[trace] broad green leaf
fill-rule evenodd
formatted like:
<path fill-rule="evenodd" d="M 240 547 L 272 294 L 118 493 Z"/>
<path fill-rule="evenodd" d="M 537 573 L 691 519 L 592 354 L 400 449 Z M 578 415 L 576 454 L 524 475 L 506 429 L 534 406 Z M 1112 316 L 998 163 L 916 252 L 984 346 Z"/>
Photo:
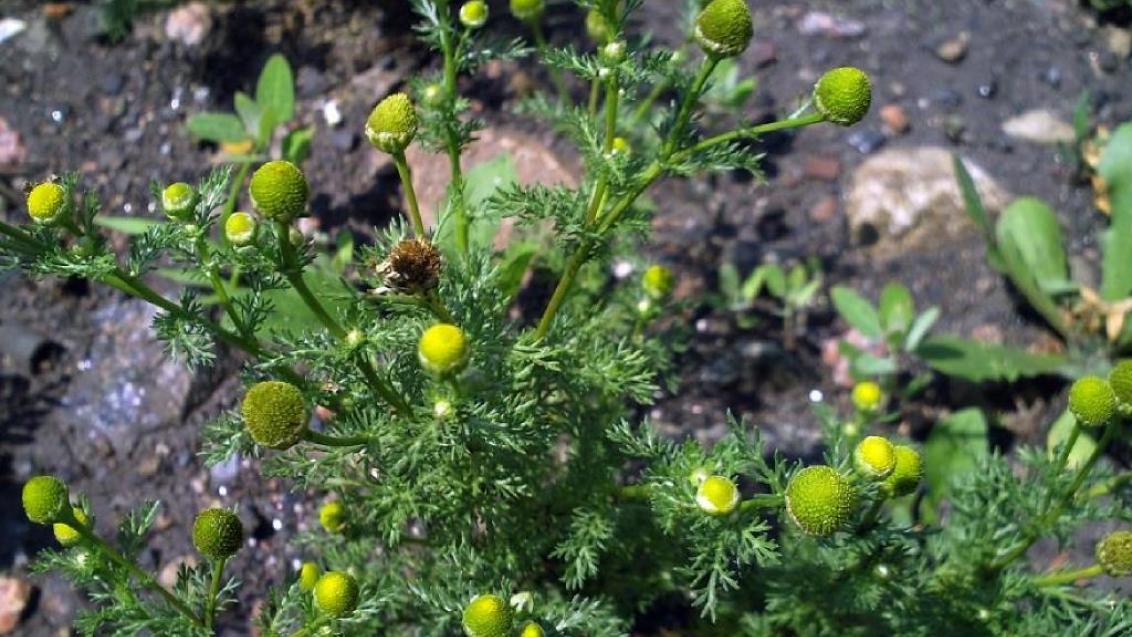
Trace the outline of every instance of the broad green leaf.
<path fill-rule="evenodd" d="M 498 215 L 488 216 L 482 214 L 483 203 L 500 188 L 514 184 L 518 179 L 516 166 L 510 153 L 501 153 L 492 159 L 474 166 L 465 175 L 465 199 L 467 203 L 467 210 L 475 213 L 469 229 L 469 243 L 471 248 L 491 248 L 500 227 L 501 219 Z M 445 255 L 457 255 L 455 236 L 455 219 L 450 206 L 446 206 L 443 212 L 435 241 Z"/>
<path fill-rule="evenodd" d="M 1053 424 L 1047 434 L 1046 446 L 1050 458 L 1055 459 L 1058 446 L 1065 444 L 1075 423 L 1075 418 L 1066 410 Z M 1085 431 L 1081 431 L 1068 457 L 1066 466 L 1070 469 L 1076 469 L 1091 456 L 1096 447 L 1096 441 Z"/>
<path fill-rule="evenodd" d="M 128 235 L 141 235 L 145 233 L 155 226 L 161 225 L 166 222 L 149 218 L 98 215 L 94 219 L 94 223 L 103 227 Z"/>
<path fill-rule="evenodd" d="M 933 513 L 947 496 L 954 482 L 973 473 L 988 455 L 987 434 L 987 420 L 979 408 L 969 408 L 954 413 L 934 426 L 923 448 L 924 479 L 928 488 L 926 502 Z"/>
<path fill-rule="evenodd" d="M 292 130 L 284 138 L 282 144 L 282 150 L 283 158 L 295 164 L 302 164 L 310 155 L 311 144 L 314 134 L 314 129 L 310 127 Z"/>
<path fill-rule="evenodd" d="M 907 287 L 899 283 L 891 282 L 884 287 L 880 296 L 879 307 L 879 318 L 885 332 L 889 334 L 897 334 L 902 335 L 908 331 L 915 317 L 915 306 L 913 298 Z"/>
<path fill-rule="evenodd" d="M 932 307 L 922 313 L 915 319 L 907 333 L 904 344 L 904 351 L 909 352 L 915 351 L 926 337 L 940 316 L 940 311 L 938 307 Z"/>
<path fill-rule="evenodd" d="M 777 264 L 767 264 L 759 267 L 765 272 L 765 281 L 768 292 L 775 297 L 781 299 L 785 297 L 787 289 L 786 278 L 786 274 L 781 266 Z"/>
<path fill-rule="evenodd" d="M 1103 278 L 1100 293 L 1105 300 L 1119 300 L 1132 295 L 1132 123 L 1126 123 L 1117 129 L 1106 146 L 1098 171 L 1107 183 L 1111 206 L 1111 218 L 1109 227 L 1101 236 L 1104 251 L 1102 263 Z"/>
<path fill-rule="evenodd" d="M 973 221 L 983 237 L 987 248 L 988 260 L 995 269 L 1002 269 L 1001 261 L 998 252 L 992 223 L 989 214 L 984 205 L 975 185 L 974 181 L 958 154 L 953 154 L 953 167 L 967 214 Z"/>
<path fill-rule="evenodd" d="M 1069 275 L 1062 234 L 1054 213 L 1043 201 L 1029 196 L 1015 200 L 1000 216 L 996 229 L 999 252 L 1007 275 L 1032 306 L 1060 333 L 1064 335 L 1066 330 L 1059 306 L 1044 289 L 1065 285 Z"/>
<path fill-rule="evenodd" d="M 881 358 L 867 353 L 862 353 L 859 355 L 850 359 L 850 369 L 854 378 L 871 378 L 889 375 L 897 373 L 899 369 L 897 362 L 894 358 L 890 357 Z"/>
<path fill-rule="evenodd" d="M 1022 377 L 1061 374 L 1067 363 L 1065 356 L 1049 354 L 1036 354 L 996 344 L 984 343 L 953 336 L 937 336 L 926 340 L 913 352 L 934 369 L 947 375 L 959 377 L 975 382 L 994 381 L 1012 382 Z"/>
<path fill-rule="evenodd" d="M 331 268 L 335 273 L 340 275 L 344 273 L 348 267 L 353 262 L 355 243 L 353 233 L 347 230 L 343 230 L 338 233 L 335 238 L 336 248 L 330 263 Z"/>
<path fill-rule="evenodd" d="M 743 283 L 740 291 L 741 297 L 746 302 L 750 302 L 759 296 L 766 281 L 766 270 L 762 268 L 756 268 L 747 278 Z"/>
<path fill-rule="evenodd" d="M 260 121 L 263 114 L 262 108 L 249 96 L 242 92 L 236 92 L 234 99 L 234 103 L 236 112 L 243 124 L 249 136 L 258 138 L 260 133 Z"/>
<path fill-rule="evenodd" d="M 294 88 L 292 72 L 291 68 L 285 57 L 280 54 L 275 54 L 270 57 L 262 70 L 257 83 L 255 100 L 261 108 L 272 113 L 275 125 L 287 123 L 294 117 Z"/>
<path fill-rule="evenodd" d="M 206 112 L 192 115 L 186 125 L 190 134 L 199 139 L 215 142 L 241 142 L 252 138 L 245 129 L 242 120 L 236 115 L 231 113 L 211 112 Z"/>
<path fill-rule="evenodd" d="M 853 289 L 842 286 L 836 286 L 831 291 L 831 297 L 837 311 L 847 322 L 867 337 L 876 340 L 881 340 L 883 336 L 880 319 L 873 305 Z"/>

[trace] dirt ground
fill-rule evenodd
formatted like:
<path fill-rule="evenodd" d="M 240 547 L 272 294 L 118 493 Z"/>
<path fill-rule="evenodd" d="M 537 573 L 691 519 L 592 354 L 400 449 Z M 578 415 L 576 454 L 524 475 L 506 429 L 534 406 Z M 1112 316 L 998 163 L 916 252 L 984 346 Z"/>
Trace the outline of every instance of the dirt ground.
<path fill-rule="evenodd" d="M 981 165 L 1010 193 L 1037 195 L 1054 205 L 1084 272 L 1096 270 L 1095 231 L 1105 223 L 1057 148 L 1007 137 L 1001 123 L 1026 110 L 1044 107 L 1067 121 L 1081 92 L 1092 94 L 1095 121 L 1110 125 L 1132 119 L 1132 65 L 1113 43 L 1127 25 L 1102 23 L 1071 0 L 993 0 L 943 3 L 926 0 L 755 2 L 756 40 L 741 63 L 760 83 L 741 116 L 752 122 L 789 111 L 824 68 L 852 64 L 874 77 L 874 111 L 854 130 L 825 126 L 765 139 L 767 182 L 736 174 L 660 184 L 650 195 L 659 205 L 649 252 L 678 271 L 682 296 L 695 299 L 716 289 L 719 265 L 730 262 L 745 272 L 762 262 L 819 258 L 828 284 L 847 283 L 872 296 L 890 279 L 908 284 L 920 305 L 943 308 L 939 331 L 969 335 L 993 328 L 1004 342 L 1031 343 L 1045 338 L 983 259 L 982 243 L 971 233 L 881 257 L 850 234 L 843 201 L 854 169 L 880 149 L 943 146 Z M 0 16 L 25 20 L 27 31 L 0 44 L 0 129 L 18 132 L 22 158 L 0 166 L 0 215 L 20 219 L 24 185 L 53 173 L 78 170 L 111 214 L 148 214 L 149 182 L 193 181 L 215 161 L 216 150 L 190 140 L 183 122 L 194 111 L 228 108 L 236 90 L 247 90 L 270 53 L 283 52 L 298 72 L 299 118 L 319 129 L 307 168 L 313 190 L 312 214 L 325 229 L 346 225 L 364 234 L 398 212 L 400 198 L 390 166 L 381 163 L 359 134 L 366 114 L 376 101 L 431 61 L 413 41 L 403 2 L 265 0 L 213 6 L 206 38 L 195 47 L 172 41 L 165 33 L 168 11 L 144 17 L 125 41 L 113 46 L 99 38 L 95 8 L 75 2 L 59 17 L 47 18 L 38 2 L 0 3 Z M 284 540 L 309 522 L 311 499 L 260 479 L 247 461 L 209 469 L 197 459 L 199 425 L 235 401 L 237 361 L 227 359 L 210 372 L 191 375 L 165 359 L 148 332 L 149 311 L 109 291 L 74 281 L 35 281 L 0 273 L 0 571 L 26 578 L 27 562 L 51 537 L 23 520 L 18 488 L 29 475 L 52 471 L 89 496 L 105 528 L 140 498 L 160 499 L 166 506 L 145 565 L 160 570 L 193 553 L 186 533 L 192 512 L 210 503 L 237 504 L 257 543 L 234 565 L 245 581 L 240 606 L 225 619 L 225 635 L 248 634 L 247 615 L 265 589 L 289 576 L 295 559 Z M 693 336 L 679 360 L 679 389 L 649 412 L 661 429 L 674 435 L 719 436 L 727 409 L 750 419 L 776 447 L 794 455 L 814 454 L 817 430 L 806 404 L 813 389 L 838 402 L 845 396 L 822 359 L 822 345 L 846 331 L 823 297 L 794 350 L 785 348 L 773 320 L 749 329 L 709 302 L 692 303 L 686 317 Z M 940 380 L 917 404 L 905 406 L 904 431 L 921 436 L 934 414 L 975 403 L 1003 412 L 1012 426 L 996 439 L 1039 443 L 1041 427 L 1062 400 L 1058 383 L 1042 382 L 983 390 Z M 523 85 L 545 79 L 526 77 L 522 67 L 506 65 L 466 87 L 490 124 L 539 139 L 569 167 L 577 161 L 551 133 L 509 111 Z M 79 601 L 62 581 L 36 578 L 39 588 L 16 635 L 64 635 Z M 678 43 L 680 2 L 653 1 L 642 14 L 641 29 L 668 43 Z M 552 40 L 585 44 L 575 6 L 555 3 L 546 22 Z M 906 133 L 886 132 L 879 113 L 884 106 L 899 106 L 909 123 Z M 344 123 L 331 128 L 321 112 L 328 100 L 338 103 Z M 957 60 L 942 60 L 941 47 L 960 40 L 965 48 Z M 521 33 L 518 23 L 501 17 L 491 27 Z M 506 15 L 505 3 L 493 2 L 494 17 Z"/>

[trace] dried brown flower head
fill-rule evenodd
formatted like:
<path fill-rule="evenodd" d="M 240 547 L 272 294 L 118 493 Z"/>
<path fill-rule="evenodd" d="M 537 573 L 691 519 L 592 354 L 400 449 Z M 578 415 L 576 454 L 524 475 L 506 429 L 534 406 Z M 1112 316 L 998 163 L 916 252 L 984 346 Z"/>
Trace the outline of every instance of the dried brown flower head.
<path fill-rule="evenodd" d="M 385 261 L 378 265 L 377 273 L 384 281 L 385 290 L 411 294 L 426 292 L 437 287 L 439 273 L 442 263 L 441 255 L 434 245 L 427 241 L 418 239 L 402 240 L 393 248 Z"/>

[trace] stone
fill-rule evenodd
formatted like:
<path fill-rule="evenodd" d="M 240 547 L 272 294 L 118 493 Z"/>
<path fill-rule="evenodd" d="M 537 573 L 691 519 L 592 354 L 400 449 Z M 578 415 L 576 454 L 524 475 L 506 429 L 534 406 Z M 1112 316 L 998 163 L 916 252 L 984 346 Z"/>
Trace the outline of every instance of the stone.
<path fill-rule="evenodd" d="M 887 133 L 894 135 L 901 135 L 907 132 L 910 127 L 908 116 L 904 108 L 897 104 L 888 104 L 881 108 L 879 112 L 879 116 L 883 123 Z"/>
<path fill-rule="evenodd" d="M 837 198 L 832 195 L 827 195 L 821 199 L 810 209 L 809 214 L 810 219 L 819 223 L 823 223 L 831 220 L 836 217 L 838 203 Z"/>
<path fill-rule="evenodd" d="M 1111 53 L 1121 60 L 1127 59 L 1132 53 L 1132 31 L 1113 25 L 1107 25 L 1102 28 L 1102 33 L 1107 47 Z"/>
<path fill-rule="evenodd" d="M 836 181 L 840 175 L 841 171 L 841 164 L 839 160 L 833 157 L 811 156 L 806 159 L 804 170 L 805 174 L 808 178 L 823 181 Z"/>
<path fill-rule="evenodd" d="M 882 259 L 891 258 L 921 248 L 938 249 L 943 241 L 949 238 L 960 238 L 974 229 L 966 214 L 953 169 L 951 151 L 942 147 L 928 146 L 886 150 L 866 160 L 852 175 L 845 199 L 845 212 L 852 235 L 856 241 L 869 245 L 870 253 Z M 1011 195 L 978 165 L 964 161 L 987 208 L 993 212 L 1008 205 Z"/>
<path fill-rule="evenodd" d="M 962 32 L 957 36 L 942 43 L 936 48 L 936 54 L 939 59 L 952 64 L 956 64 L 962 61 L 966 55 L 968 51 L 970 40 L 970 34 L 966 32 Z"/>
<path fill-rule="evenodd" d="M 166 18 L 164 29 L 165 36 L 170 40 L 191 48 L 200 45 L 211 31 L 213 21 L 209 6 L 202 2 L 192 2 L 171 11 Z"/>
<path fill-rule="evenodd" d="M 1011 118 L 1002 124 L 1002 129 L 1009 137 L 1042 144 L 1070 143 L 1077 139 L 1072 125 L 1065 121 L 1049 110 L 1043 109 L 1034 109 Z"/>
<path fill-rule="evenodd" d="M 884 135 L 878 131 L 867 129 L 860 129 L 849 134 L 846 139 L 846 142 L 860 153 L 864 155 L 872 154 L 884 146 L 886 139 Z"/>
<path fill-rule="evenodd" d="M 866 25 L 862 22 L 820 11 L 810 11 L 801 17 L 797 24 L 798 31 L 804 35 L 819 35 L 827 37 L 842 39 L 863 37 L 867 31 Z"/>
<path fill-rule="evenodd" d="M 32 585 L 26 581 L 12 576 L 2 576 L 0 580 L 0 635 L 12 634 L 19 624 L 22 618 L 32 593 Z"/>
<path fill-rule="evenodd" d="M 0 168 L 20 166 L 25 160 L 27 155 L 27 150 L 22 140 L 19 132 L 11 128 L 6 120 L 0 116 Z"/>

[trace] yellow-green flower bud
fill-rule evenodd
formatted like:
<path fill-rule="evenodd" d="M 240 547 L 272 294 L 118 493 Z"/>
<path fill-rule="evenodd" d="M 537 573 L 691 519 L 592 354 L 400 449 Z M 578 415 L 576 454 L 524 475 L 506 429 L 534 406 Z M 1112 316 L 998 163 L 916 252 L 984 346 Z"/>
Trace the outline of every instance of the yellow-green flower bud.
<path fill-rule="evenodd" d="M 1113 389 L 1107 381 L 1096 376 L 1085 376 L 1074 382 L 1069 391 L 1068 407 L 1070 411 L 1082 425 L 1089 427 L 1096 427 L 1108 423 L 1115 415 L 1117 399 Z"/>
<path fill-rule="evenodd" d="M 1132 415 L 1132 360 L 1127 359 L 1118 362 L 1111 371 L 1108 378 L 1109 383 L 1116 397 L 1119 410 L 1126 415 Z"/>
<path fill-rule="evenodd" d="M 545 637 L 546 634 L 543 628 L 537 622 L 530 621 L 525 624 L 519 633 L 519 637 Z"/>
<path fill-rule="evenodd" d="M 871 104 L 871 85 L 868 75 L 859 69 L 852 67 L 839 67 L 826 72 L 819 80 L 815 86 L 813 93 L 815 108 L 830 122 L 844 126 L 850 126 L 862 120 L 868 112 Z"/>
<path fill-rule="evenodd" d="M 489 9 L 487 3 L 481 0 L 471 0 L 462 5 L 459 12 L 459 17 L 462 24 L 469 29 L 477 29 L 483 26 L 486 22 L 489 16 Z"/>
<path fill-rule="evenodd" d="M 70 511 L 69 492 L 67 486 L 63 482 L 52 476 L 35 476 L 26 482 L 22 491 L 22 504 L 28 519 L 37 524 L 52 524 L 56 522 L 70 522 Z"/>
<path fill-rule="evenodd" d="M 662 265 L 651 265 L 644 273 L 642 277 L 642 288 L 645 294 L 651 299 L 658 301 L 666 299 L 672 293 L 675 283 L 675 277 L 670 269 Z"/>
<path fill-rule="evenodd" d="M 825 465 L 819 465 L 804 468 L 794 475 L 788 484 L 785 494 L 787 512 L 796 525 L 806 534 L 820 537 L 829 536 L 841 529 L 848 523 L 857 505 L 857 492 L 850 482 L 833 468 Z"/>
<path fill-rule="evenodd" d="M 431 327 L 423 333 L 419 341 L 418 352 L 420 362 L 426 369 L 435 374 L 442 375 L 458 371 L 466 365 L 470 352 L 466 336 L 462 329 L 454 325 L 448 324 L 438 324 Z"/>
<path fill-rule="evenodd" d="M 320 577 L 321 570 L 317 564 L 310 561 L 303 562 L 299 570 L 298 579 L 300 590 L 307 592 L 313 591 Z"/>
<path fill-rule="evenodd" d="M 611 154 L 628 156 L 632 154 L 632 147 L 630 142 L 624 137 L 616 136 L 611 143 Z"/>
<path fill-rule="evenodd" d="M 245 426 L 251 436 L 256 443 L 272 449 L 283 450 L 289 448 L 301 440 L 307 428 L 308 416 L 301 391 L 292 384 L 280 381 L 263 381 L 251 387 L 245 396 L 241 408 Z"/>
<path fill-rule="evenodd" d="M 914 492 L 921 482 L 923 475 L 922 459 L 920 453 L 910 447 L 897 444 L 894 448 L 896 462 L 892 472 L 882 484 L 882 489 L 893 497 L 898 497 L 908 495 Z"/>
<path fill-rule="evenodd" d="M 618 64 L 624 60 L 626 56 L 626 45 L 624 41 L 618 40 L 614 40 L 606 44 L 601 48 L 600 53 L 601 61 L 610 66 Z"/>
<path fill-rule="evenodd" d="M 855 385 L 851 393 L 851 399 L 854 406 L 858 411 L 865 413 L 874 413 L 880 409 L 884 399 L 883 391 L 877 383 L 872 381 L 862 381 Z"/>
<path fill-rule="evenodd" d="M 224 560 L 235 554 L 243 544 L 244 532 L 241 522 L 236 514 L 226 509 L 218 508 L 211 508 L 198 513 L 193 526 L 192 533 L 193 544 L 200 553 L 211 560 Z"/>
<path fill-rule="evenodd" d="M 163 210 L 169 218 L 182 221 L 191 219 L 198 200 L 198 194 L 192 186 L 183 182 L 177 182 L 166 187 L 162 193 L 161 201 Z"/>
<path fill-rule="evenodd" d="M 37 185 L 31 190 L 26 199 L 28 214 L 35 223 L 49 225 L 55 223 L 67 210 L 67 201 L 66 190 L 59 184 L 52 182 L 45 182 Z"/>
<path fill-rule="evenodd" d="M 600 10 L 595 7 L 588 12 L 585 19 L 585 26 L 587 34 L 592 40 L 599 44 L 603 44 L 609 41 L 613 36 L 612 29 L 605 17 Z"/>
<path fill-rule="evenodd" d="M 724 516 L 730 514 L 738 505 L 740 498 L 739 491 L 734 482 L 725 476 L 713 475 L 705 479 L 700 485 L 696 494 L 696 502 L 700 509 L 713 516 Z"/>
<path fill-rule="evenodd" d="M 855 470 L 862 476 L 870 480 L 880 481 L 891 475 L 896 465 L 896 455 L 894 445 L 885 438 L 877 436 L 868 436 L 859 442 L 854 451 L 853 457 Z"/>
<path fill-rule="evenodd" d="M 321 525 L 327 532 L 337 534 L 343 532 L 348 521 L 346 508 L 341 502 L 336 500 L 325 503 L 321 508 L 319 512 L 319 519 Z"/>
<path fill-rule="evenodd" d="M 414 107 L 409 97 L 403 93 L 396 93 L 385 98 L 373 109 L 366 123 L 365 134 L 372 145 L 384 152 L 395 155 L 403 152 L 414 139 L 418 126 L 418 118 Z"/>
<path fill-rule="evenodd" d="M 79 531 L 71 525 L 60 522 L 53 523 L 53 532 L 56 539 L 63 547 L 72 547 L 79 543 L 82 537 Z M 79 507 L 72 507 L 72 514 L 74 518 L 81 526 L 89 526 L 89 519 L 85 512 Z"/>
<path fill-rule="evenodd" d="M 511 630 L 513 621 L 513 612 L 505 600 L 498 596 L 489 594 L 477 596 L 464 608 L 462 621 L 465 632 L 468 637 L 507 637 Z"/>
<path fill-rule="evenodd" d="M 1116 531 L 1105 536 L 1096 546 L 1095 552 L 1097 561 L 1106 574 L 1115 577 L 1120 577 L 1132 575 L 1132 531 Z"/>
<path fill-rule="evenodd" d="M 326 615 L 337 618 L 346 616 L 354 611 L 357 607 L 359 595 L 359 587 L 353 576 L 340 571 L 328 571 L 319 578 L 314 588 L 315 604 L 319 611 Z"/>
<path fill-rule="evenodd" d="M 510 0 L 510 9 L 512 14 L 518 19 L 524 21 L 532 21 L 538 19 L 544 11 L 544 0 Z"/>
<path fill-rule="evenodd" d="M 229 216 L 225 222 L 224 227 L 225 236 L 229 243 L 237 247 L 242 247 L 250 245 L 255 242 L 258 226 L 254 217 L 246 212 L 234 212 Z"/>
<path fill-rule="evenodd" d="M 253 204 L 258 212 L 267 219 L 288 223 L 305 213 L 309 191 L 308 182 L 300 169 L 290 162 L 278 160 L 269 162 L 260 167 L 253 175 L 250 182 L 249 191 Z"/>
<path fill-rule="evenodd" d="M 421 97 L 426 105 L 433 108 L 438 108 L 444 104 L 446 93 L 444 87 L 436 82 L 425 87 L 422 92 Z"/>
<path fill-rule="evenodd" d="M 753 20 L 746 0 L 712 0 L 701 12 L 696 19 L 694 33 L 696 39 L 706 55 L 717 59 L 737 56 L 747 48 L 753 35 Z"/>

